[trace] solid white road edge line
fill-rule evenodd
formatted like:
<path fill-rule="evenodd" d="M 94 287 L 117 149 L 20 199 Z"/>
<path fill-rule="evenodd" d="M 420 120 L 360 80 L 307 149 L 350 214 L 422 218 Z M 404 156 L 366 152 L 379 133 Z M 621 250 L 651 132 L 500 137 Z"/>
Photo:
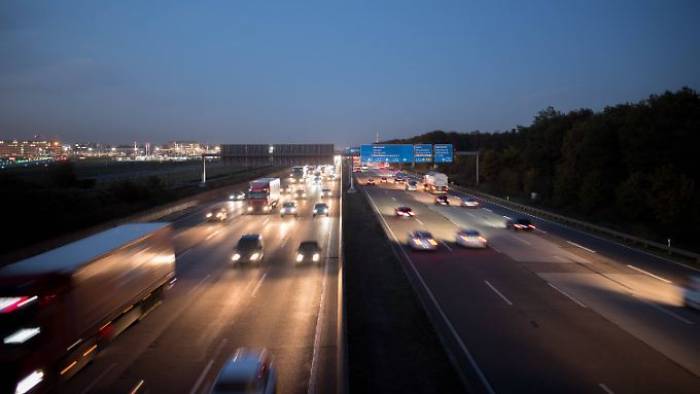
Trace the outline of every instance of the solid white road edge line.
<path fill-rule="evenodd" d="M 488 281 L 484 280 L 485 284 L 499 296 L 504 301 L 510 306 L 512 306 L 513 305 L 511 301 L 506 297 Z"/>
<path fill-rule="evenodd" d="M 469 363 L 475 371 L 485 389 L 491 394 L 496 394 L 488 380 L 472 355 L 469 351 L 454 327 L 449 320 L 437 301 L 435 297 L 416 268 L 412 260 L 402 246 L 398 248 L 403 254 L 412 270 L 418 279 L 421 285 L 428 295 L 433 304 L 462 350 L 466 356 Z M 391 236 L 398 245 L 401 245 L 391 228 L 381 214 L 375 202 L 369 193 L 365 193 L 377 215 L 383 223 L 385 227 L 389 232 Z"/>
<path fill-rule="evenodd" d="M 673 282 L 671 281 L 644 270 L 633 265 L 627 264 L 628 267 L 634 270 L 639 272 L 656 279 L 663 282 L 670 284 Z"/>
<path fill-rule="evenodd" d="M 91 391 L 93 387 L 103 380 L 109 372 L 117 366 L 117 364 L 116 363 L 112 363 L 101 373 L 87 386 L 81 391 L 81 394 L 85 394 Z"/>
<path fill-rule="evenodd" d="M 608 394 L 613 394 L 615 393 L 604 384 L 603 383 L 599 383 L 599 387 Z"/>
<path fill-rule="evenodd" d="M 205 367 L 200 374 L 197 380 L 194 385 L 190 391 L 190 394 L 196 394 L 196 393 L 200 386 L 203 382 L 205 378 L 212 366 L 214 361 L 214 359 L 210 359 L 206 366 Z"/>
<path fill-rule="evenodd" d="M 549 282 L 547 282 L 549 286 L 553 288 L 574 302 L 578 305 L 584 308 L 587 308 L 585 304 L 584 304 L 580 301 L 567 293 L 553 284 Z"/>
<path fill-rule="evenodd" d="M 255 297 L 256 294 L 259 289 L 263 283 L 267 275 L 267 272 L 265 272 L 258 281 L 251 294 L 251 297 Z"/>

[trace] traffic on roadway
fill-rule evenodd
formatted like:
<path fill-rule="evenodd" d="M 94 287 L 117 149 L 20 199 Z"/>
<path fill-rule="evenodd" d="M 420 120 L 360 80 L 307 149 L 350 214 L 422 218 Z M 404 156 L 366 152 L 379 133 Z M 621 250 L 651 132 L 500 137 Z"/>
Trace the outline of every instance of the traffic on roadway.
<path fill-rule="evenodd" d="M 367 197 L 394 248 L 437 321 L 437 326 L 468 378 L 479 382 L 479 390 L 486 392 L 698 392 L 700 371 L 700 313 L 684 306 L 691 298 L 684 295 L 684 289 L 697 289 L 698 284 L 692 281 L 697 269 L 661 259 L 554 223 L 531 217 L 451 189 L 445 174 L 430 172 L 422 176 L 415 173 L 371 168 L 354 170 L 354 182 Z"/>
<path fill-rule="evenodd" d="M 340 168 L 337 164 L 299 166 L 278 176 L 256 179 L 221 199 L 179 217 L 165 218 L 159 222 L 124 225 L 0 269 L 0 277 L 3 347 L 2 393 L 32 393 L 50 390 L 69 393 L 169 393 L 286 393 L 333 392 L 336 388 L 340 214 Z"/>

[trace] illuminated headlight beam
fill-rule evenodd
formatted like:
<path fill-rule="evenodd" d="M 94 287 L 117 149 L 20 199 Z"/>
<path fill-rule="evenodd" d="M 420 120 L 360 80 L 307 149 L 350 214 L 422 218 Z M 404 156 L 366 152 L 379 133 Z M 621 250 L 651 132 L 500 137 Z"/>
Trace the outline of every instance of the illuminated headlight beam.
<path fill-rule="evenodd" d="M 35 370 L 30 374 L 25 377 L 16 385 L 15 394 L 24 394 L 28 392 L 37 385 L 42 382 L 44 375 L 43 370 Z"/>
<path fill-rule="evenodd" d="M 40 327 L 35 327 L 33 328 L 24 328 L 20 329 L 14 333 L 9 336 L 5 337 L 3 341 L 5 345 L 6 344 L 20 344 L 25 342 L 40 333 Z"/>

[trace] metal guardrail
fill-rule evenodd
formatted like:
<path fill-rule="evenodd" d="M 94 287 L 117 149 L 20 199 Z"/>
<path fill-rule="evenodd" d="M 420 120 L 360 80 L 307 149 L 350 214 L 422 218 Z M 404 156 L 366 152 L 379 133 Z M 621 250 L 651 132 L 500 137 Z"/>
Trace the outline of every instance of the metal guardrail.
<path fill-rule="evenodd" d="M 592 233 L 600 234 L 612 239 L 619 240 L 630 245 L 638 246 L 655 251 L 664 253 L 700 263 L 700 254 L 673 247 L 664 244 L 628 234 L 576 219 L 571 218 L 545 210 L 518 203 L 492 195 L 456 185 L 451 185 L 452 188 L 462 192 L 476 196 L 482 199 L 503 207 L 523 212 L 528 213 L 534 216 L 541 217 L 560 223 L 585 230 Z"/>

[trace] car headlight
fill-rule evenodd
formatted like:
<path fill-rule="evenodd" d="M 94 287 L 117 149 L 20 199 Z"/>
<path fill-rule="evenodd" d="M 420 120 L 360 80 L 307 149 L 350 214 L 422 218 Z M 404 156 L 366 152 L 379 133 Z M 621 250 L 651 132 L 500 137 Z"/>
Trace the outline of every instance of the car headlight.
<path fill-rule="evenodd" d="M 206 218 L 208 218 L 212 217 L 212 213 L 210 212 L 206 214 Z"/>
<path fill-rule="evenodd" d="M 298 253 L 296 256 L 296 260 L 297 262 L 301 262 L 303 259 L 304 255 L 302 253 Z"/>
<path fill-rule="evenodd" d="M 323 212 L 326 213 L 328 213 L 328 208 L 324 208 Z"/>
<path fill-rule="evenodd" d="M 232 200 L 236 197 L 233 195 L 229 195 L 229 199 Z"/>
<path fill-rule="evenodd" d="M 254 253 L 250 256 L 250 260 L 256 261 L 254 260 L 256 260 L 260 257 L 260 253 L 256 252 Z"/>
<path fill-rule="evenodd" d="M 253 208 L 254 207 L 251 206 L 247 207 L 247 211 L 249 211 L 249 212 L 253 210 Z"/>
<path fill-rule="evenodd" d="M 414 238 L 413 241 L 416 245 L 421 245 L 421 240 L 416 238 Z"/>
<path fill-rule="evenodd" d="M 320 256 L 319 253 L 314 253 L 312 257 L 312 260 L 315 262 L 319 261 Z"/>
<path fill-rule="evenodd" d="M 239 253 L 234 253 L 231 258 L 232 261 L 236 261 L 240 260 L 240 256 L 241 257 Z"/>
<path fill-rule="evenodd" d="M 18 382 L 17 386 L 16 384 L 15 394 L 23 394 L 29 392 L 33 388 L 39 384 L 43 380 L 44 374 L 42 370 L 36 370 L 31 373 Z"/>
<path fill-rule="evenodd" d="M 297 208 L 293 207 L 289 209 L 291 213 L 292 211 L 292 213 L 296 212 L 296 209 Z"/>
<path fill-rule="evenodd" d="M 428 242 L 431 244 L 429 245 L 436 246 L 437 246 L 437 242 L 433 239 L 429 239 Z"/>
<path fill-rule="evenodd" d="M 269 211 L 270 209 L 270 207 L 268 206 L 266 206 L 262 209 L 265 211 Z"/>

